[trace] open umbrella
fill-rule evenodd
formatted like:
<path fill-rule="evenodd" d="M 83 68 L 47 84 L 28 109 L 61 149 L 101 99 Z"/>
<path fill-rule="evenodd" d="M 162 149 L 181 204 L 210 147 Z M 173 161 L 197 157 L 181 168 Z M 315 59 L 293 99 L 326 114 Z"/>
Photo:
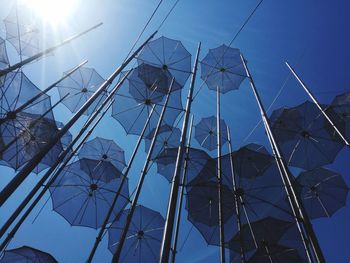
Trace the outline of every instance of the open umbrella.
<path fill-rule="evenodd" d="M 334 123 L 337 127 L 338 129 L 342 130 L 346 137 L 350 139 L 350 92 L 347 92 L 340 95 L 336 96 L 330 105 L 327 109 L 326 112 L 331 118 Z M 331 130 L 334 134 L 335 132 L 333 127 L 329 127 L 330 131 Z"/>
<path fill-rule="evenodd" d="M 51 255 L 47 253 L 37 249 L 27 246 L 23 246 L 21 247 L 9 250 L 5 250 L 3 256 L 0 260 L 1 263 L 15 263 L 13 262 L 20 263 L 57 263 L 56 259 Z"/>

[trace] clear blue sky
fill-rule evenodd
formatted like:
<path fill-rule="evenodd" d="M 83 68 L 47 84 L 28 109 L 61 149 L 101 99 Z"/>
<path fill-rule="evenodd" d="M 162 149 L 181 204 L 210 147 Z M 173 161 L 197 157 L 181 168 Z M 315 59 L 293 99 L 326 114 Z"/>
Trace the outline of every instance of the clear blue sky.
<path fill-rule="evenodd" d="M 350 3 L 346 0 L 329 1 L 323 0 L 299 0 L 287 1 L 265 0 L 260 8 L 236 41 L 233 46 L 240 48 L 247 60 L 265 105 L 269 106 L 289 73 L 283 61 L 288 60 L 297 70 L 322 103 L 330 102 L 335 95 L 350 89 L 349 71 L 350 47 L 349 29 L 350 19 L 349 13 Z M 58 38 L 63 38 L 102 21 L 105 25 L 90 34 L 59 50 L 55 54 L 30 65 L 23 70 L 42 89 L 60 77 L 62 73 L 85 59 L 89 59 L 88 66 L 93 67 L 104 77 L 109 76 L 125 57 L 137 36 L 158 2 L 154 0 L 143 1 L 139 0 L 80 0 L 81 6 L 68 22 L 69 27 L 59 29 Z M 202 41 L 201 59 L 205 56 L 209 48 L 214 48 L 224 43 L 228 43 L 258 1 L 248 0 L 197 1 L 193 0 L 181 0 L 178 5 L 158 34 L 180 40 L 194 57 L 198 42 Z M 93 229 L 72 227 L 62 218 L 52 211 L 50 200 L 36 221 L 32 225 L 32 221 L 44 202 L 42 202 L 26 222 L 13 241 L 11 247 L 29 245 L 53 254 L 61 262 L 84 262 L 93 243 L 97 232 Z M 259 120 L 259 113 L 247 81 L 245 81 L 238 91 L 228 93 L 222 100 L 222 116 L 232 129 L 234 149 L 250 142 L 268 145 L 261 124 L 248 140 L 243 141 Z M 350 208 L 346 207 L 339 211 L 330 219 L 320 219 L 313 221 L 322 248 L 328 262 L 347 263 L 350 256 L 349 246 L 350 228 Z M 146 179 L 139 203 L 165 214 L 169 189 L 168 182 L 157 174 L 154 166 Z M 187 241 L 178 255 L 179 262 L 214 262 L 218 260 L 219 250 L 215 247 L 208 247 L 197 231 L 193 228 Z M 127 136 L 119 124 L 112 117 L 107 117 L 96 130 L 92 137 L 99 136 L 115 140 L 126 152 L 127 161 L 136 140 L 136 136 Z M 307 97 L 295 80 L 291 78 L 273 107 L 292 106 L 304 101 Z M 194 103 L 193 109 L 197 120 L 215 113 L 215 94 L 204 87 Z M 39 178 L 35 175 L 31 175 L 8 204 L 0 209 L 0 222 L 1 224 L 20 198 Z M 350 153 L 349 149 L 344 149 L 330 168 L 343 174 L 346 181 L 350 186 L 350 170 L 348 164 Z M 174 1 L 166 0 L 142 39 L 153 32 Z M 142 150 L 130 175 L 130 192 L 134 188 L 145 156 Z M 111 258 L 105 237 L 97 252 L 94 262 L 109 262 Z M 59 106 L 55 111 L 55 116 L 59 121 L 66 122 L 71 114 L 64 106 Z M 4 186 L 14 175 L 13 169 L 0 168 L 1 179 L 0 186 Z M 181 245 L 191 226 L 184 216 L 179 244 Z M 8 1 L 0 0 L 0 18 L 6 17 Z M 54 42 L 54 35 L 49 33 L 46 38 L 47 43 Z M 16 61 L 13 49 L 9 48 L 12 63 Z M 52 101 L 57 101 L 57 91 L 52 91 Z M 79 128 L 80 121 L 72 130 L 73 135 Z M 197 89 L 201 83 L 198 78 Z M 4 32 L 0 31 L 0 36 L 4 36 Z M 187 93 L 188 85 L 183 90 Z"/>

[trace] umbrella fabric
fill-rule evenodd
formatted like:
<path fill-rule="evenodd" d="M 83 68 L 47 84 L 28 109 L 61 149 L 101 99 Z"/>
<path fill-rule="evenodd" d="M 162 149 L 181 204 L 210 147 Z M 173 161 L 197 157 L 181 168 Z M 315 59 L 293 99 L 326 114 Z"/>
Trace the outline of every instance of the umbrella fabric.
<path fill-rule="evenodd" d="M 216 91 L 218 87 L 221 93 L 226 93 L 232 90 L 238 89 L 242 81 L 246 78 L 246 74 L 245 69 L 240 56 L 240 50 L 235 48 L 230 47 L 225 45 L 222 45 L 214 49 L 210 49 L 208 54 L 204 58 L 201 62 L 201 77 L 205 82 L 210 89 Z"/>
<path fill-rule="evenodd" d="M 180 41 L 174 40 L 163 36 L 155 40 L 149 42 L 143 49 L 140 53 L 137 58 L 139 65 L 143 64 L 147 64 L 157 68 L 161 68 L 165 73 L 170 75 L 175 78 L 176 82 L 182 87 L 183 87 L 191 73 L 191 55 L 186 49 Z M 166 92 L 168 90 L 162 90 Z"/>
<path fill-rule="evenodd" d="M 293 108 L 287 108 L 283 110 L 279 110 L 273 113 L 270 119 L 273 132 L 279 144 L 287 164 L 293 166 L 309 170 L 314 169 L 333 162 L 337 154 L 344 146 L 340 137 L 334 133 L 330 133 L 327 127 L 328 123 L 324 116 L 322 115 L 316 105 L 308 101 L 307 101 Z"/>
<path fill-rule="evenodd" d="M 195 126 L 195 138 L 201 146 L 211 151 L 217 148 L 217 122 L 216 117 L 212 116 L 210 117 L 202 118 Z M 225 121 L 222 119 L 220 119 L 221 134 L 222 142 L 222 147 L 227 141 L 227 127 Z"/>
<path fill-rule="evenodd" d="M 57 263 L 56 259 L 51 255 L 47 253 L 37 249 L 27 246 L 23 246 L 21 247 L 9 250 L 5 250 L 3 256 L 0 260 L 1 263 L 15 263 L 13 262 L 20 263 Z"/>
<path fill-rule="evenodd" d="M 121 180 L 120 178 L 112 180 L 107 183 L 102 180 L 94 179 L 97 177 L 94 173 L 81 168 L 86 166 L 86 159 L 82 159 L 67 166 L 54 182 L 50 188 L 50 190 L 54 211 L 61 215 L 71 226 L 84 226 L 97 229 L 101 226 L 106 216 L 117 191 L 120 185 Z M 129 196 L 128 183 L 124 184 L 119 197 L 112 214 L 111 220 L 121 212 L 129 202 Z"/>
<path fill-rule="evenodd" d="M 346 205 L 346 202 L 349 189 L 341 175 L 325 168 L 318 168 L 318 169 L 302 172 L 296 179 L 297 184 L 296 184 L 299 195 L 308 215 L 312 219 L 323 217 L 329 217 Z"/>
<path fill-rule="evenodd" d="M 72 113 L 76 113 L 85 103 L 96 91 L 105 80 L 99 75 L 95 69 L 86 67 L 81 67 L 76 71 L 57 84 L 56 86 L 59 92 L 60 98 L 67 96 L 62 102 Z M 90 106 L 83 114 L 88 116 L 92 114 L 100 101 L 102 102 L 106 97 L 106 93 L 104 91 L 101 96 L 94 101 Z M 64 73 L 65 76 L 68 73 Z"/>
<path fill-rule="evenodd" d="M 112 140 L 106 139 L 99 137 L 97 137 L 85 143 L 84 144 L 78 154 L 80 159 L 84 158 L 101 161 L 102 162 L 106 162 L 110 163 L 116 167 L 121 173 L 126 166 L 125 159 L 124 150 L 119 146 Z"/>
<path fill-rule="evenodd" d="M 130 226 L 128 230 L 127 234 L 120 257 L 120 262 L 158 262 L 161 243 L 165 221 L 160 213 L 138 204 L 135 209 Z M 114 253 L 118 245 L 118 243 L 124 227 L 129 209 L 123 211 L 119 218 L 111 225 L 108 231 L 109 237 L 108 247 L 111 252 Z"/>
<path fill-rule="evenodd" d="M 80 160 L 84 160 L 80 163 L 80 168 L 85 172 L 91 176 L 94 180 L 101 181 L 108 183 L 122 176 L 122 172 L 113 166 L 110 162 L 106 162 L 90 159 L 83 158 Z"/>
<path fill-rule="evenodd" d="M 9 66 L 9 62 L 7 53 L 6 48 L 5 40 L 0 37 L 0 70 L 5 68 Z M 2 83 L 0 79 L 0 81 L 0 86 Z"/>

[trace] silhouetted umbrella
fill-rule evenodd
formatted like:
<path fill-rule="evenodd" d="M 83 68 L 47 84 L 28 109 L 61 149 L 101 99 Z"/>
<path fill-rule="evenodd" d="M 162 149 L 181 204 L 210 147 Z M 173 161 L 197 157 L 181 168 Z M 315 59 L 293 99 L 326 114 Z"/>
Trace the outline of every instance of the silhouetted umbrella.
<path fill-rule="evenodd" d="M 116 119 L 123 127 L 127 134 L 131 134 L 140 135 L 145 123 L 149 116 L 154 105 L 154 113 L 153 113 L 145 134 L 149 134 L 156 126 L 165 101 L 165 95 L 161 92 L 158 91 L 158 85 L 156 80 L 153 87 L 148 87 L 139 76 L 140 67 L 136 67 L 128 76 L 128 80 L 123 83 L 115 97 L 112 110 L 112 117 Z M 173 124 L 178 116 L 182 111 L 181 90 L 172 92 L 170 96 L 167 109 L 163 120 L 163 124 L 173 125 Z M 173 87 L 178 85 L 175 81 Z"/>
<path fill-rule="evenodd" d="M 78 155 L 80 159 L 84 158 L 96 160 L 103 162 L 108 162 L 115 166 L 121 173 L 126 166 L 125 159 L 124 150 L 120 147 L 112 140 L 105 139 L 100 137 L 97 137 L 85 143 L 80 150 Z"/>
<path fill-rule="evenodd" d="M 211 115 L 211 117 L 202 118 L 199 123 L 198 122 L 195 126 L 195 138 L 201 146 L 211 151 L 217 148 L 217 122 L 215 117 Z M 226 143 L 227 139 L 227 128 L 226 124 L 224 120 L 220 119 L 221 132 L 222 144 L 223 145 Z"/>
<path fill-rule="evenodd" d="M 307 170 L 314 169 L 333 162 L 337 154 L 343 148 L 343 143 L 338 135 L 329 131 L 326 127 L 329 124 L 314 103 L 307 101 L 293 108 L 287 108 L 283 110 L 278 110 L 273 113 L 270 119 L 272 123 L 272 128 L 275 136 L 280 145 L 283 154 L 288 165 L 299 167 Z"/>
<path fill-rule="evenodd" d="M 81 67 L 76 71 L 56 85 L 57 89 L 58 87 L 59 94 L 61 98 L 67 96 L 62 103 L 73 113 L 77 112 L 84 104 L 95 92 L 104 81 L 104 79 L 99 75 L 95 69 L 85 67 Z M 101 100 L 102 101 L 106 96 L 105 92 L 101 94 L 100 98 L 96 99 L 92 105 L 83 113 L 87 116 L 94 112 L 95 108 Z"/>
<path fill-rule="evenodd" d="M 231 90 L 238 89 L 241 83 L 246 77 L 246 73 L 240 55 L 240 50 L 235 48 L 230 47 L 225 45 L 220 46 L 209 50 L 209 52 L 201 62 L 201 77 L 206 83 L 209 89 L 217 91 L 218 86 L 221 93 L 225 93 Z"/>
<path fill-rule="evenodd" d="M 347 197 L 349 189 L 341 175 L 337 173 L 324 168 L 318 168 L 318 169 L 307 171 L 300 173 L 296 180 L 297 182 L 297 188 L 303 204 L 308 214 L 311 219 L 323 217 L 330 217 L 338 210 L 346 205 Z"/>
<path fill-rule="evenodd" d="M 123 249 L 120 256 L 120 262 L 158 262 L 159 258 L 159 254 L 165 221 L 160 213 L 140 205 L 138 205 L 135 209 L 131 224 L 128 230 L 126 240 L 123 246 Z M 128 209 L 123 211 L 118 219 L 110 227 L 108 231 L 109 237 L 108 247 L 111 252 L 114 253 L 118 245 L 129 210 Z"/>
<path fill-rule="evenodd" d="M 331 104 L 326 111 L 326 112 L 332 119 L 332 120 L 339 130 L 341 130 L 344 135 L 348 138 L 350 138 L 350 92 L 347 92 L 342 94 L 335 97 Z M 333 127 L 329 127 L 330 131 L 331 130 L 334 134 L 335 132 Z"/>
<path fill-rule="evenodd" d="M 101 226 L 105 218 L 109 208 L 118 189 L 121 181 L 121 178 L 111 180 L 107 183 L 102 180 L 95 179 L 101 175 L 97 174 L 100 170 L 91 170 L 85 168 L 89 167 L 86 159 L 82 159 L 67 166 L 54 182 L 50 188 L 53 205 L 53 209 L 67 220 L 71 225 L 78 226 L 84 226 L 97 229 Z M 129 201 L 129 196 L 128 183 L 124 184 L 117 202 L 114 207 L 112 220 L 115 217 L 125 208 Z"/>
<path fill-rule="evenodd" d="M 143 49 L 137 58 L 139 65 L 143 64 L 147 64 L 157 68 L 161 68 L 165 72 L 175 78 L 176 82 L 182 87 L 183 87 L 191 73 L 191 55 L 185 48 L 180 41 L 175 40 L 167 38 L 163 36 L 155 40 L 149 42 Z M 162 89 L 161 92 L 166 93 L 167 89 L 166 90 Z"/>
<path fill-rule="evenodd" d="M 0 260 L 1 263 L 15 263 L 13 262 L 20 263 L 57 263 L 56 259 L 51 255 L 47 253 L 37 249 L 27 246 L 23 246 L 21 247 L 9 250 L 5 250 L 3 256 Z"/>

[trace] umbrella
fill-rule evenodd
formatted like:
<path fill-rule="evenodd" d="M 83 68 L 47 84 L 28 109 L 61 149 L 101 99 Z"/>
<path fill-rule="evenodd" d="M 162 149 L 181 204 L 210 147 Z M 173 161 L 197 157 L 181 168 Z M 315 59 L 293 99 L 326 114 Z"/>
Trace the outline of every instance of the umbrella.
<path fill-rule="evenodd" d="M 127 235 L 120 258 L 120 262 L 142 262 L 146 260 L 148 262 L 158 262 L 159 258 L 159 254 L 165 221 L 160 213 L 140 205 L 138 205 L 135 209 L 131 224 L 128 230 Z M 123 211 L 118 219 L 110 227 L 108 231 L 109 237 L 108 247 L 112 254 L 116 250 L 120 236 L 122 233 L 129 210 L 128 209 Z"/>
<path fill-rule="evenodd" d="M 241 50 L 224 45 L 219 46 L 219 47 L 209 50 L 209 52 L 201 62 L 201 77 L 206 83 L 209 89 L 217 91 L 218 86 L 221 93 L 226 93 L 229 91 L 238 89 L 242 81 L 246 78 L 246 74 L 245 69 L 240 56 L 240 51 Z"/>
<path fill-rule="evenodd" d="M 289 165 L 309 170 L 323 166 L 323 165 L 332 163 L 338 153 L 343 147 L 343 143 L 339 136 L 334 133 L 330 133 L 326 127 L 328 123 L 315 104 L 307 101 L 297 106 L 273 112 L 270 118 L 272 125 L 272 129 L 276 139 L 279 143 L 285 159 Z"/>
<path fill-rule="evenodd" d="M 121 178 L 110 180 L 107 184 L 104 180 L 96 179 L 101 176 L 97 173 L 101 170 L 87 169 L 89 167 L 87 159 L 82 159 L 65 167 L 64 171 L 57 178 L 50 188 L 50 191 L 54 210 L 67 220 L 68 223 L 74 226 L 84 226 L 98 229 L 102 224 L 121 182 Z M 128 203 L 129 199 L 129 194 L 128 185 L 127 183 L 122 188 L 121 193 L 115 206 L 113 212 L 115 218 L 125 207 Z"/>
<path fill-rule="evenodd" d="M 79 160 L 83 160 L 80 164 L 80 168 L 93 178 L 94 180 L 101 181 L 108 183 L 115 179 L 119 178 L 123 176 L 122 172 L 109 162 L 105 162 L 91 159 L 83 158 Z"/>
<path fill-rule="evenodd" d="M 342 94 L 335 97 L 330 106 L 326 109 L 326 113 L 330 116 L 332 120 L 337 127 L 337 128 L 341 130 L 345 137 L 350 138 L 350 92 L 347 92 Z M 335 132 L 333 127 L 329 127 L 330 131 L 331 130 L 334 134 Z"/>
<path fill-rule="evenodd" d="M 259 248 L 248 261 L 248 263 L 277 263 L 281 262 L 286 263 L 306 263 L 307 261 L 303 258 L 300 255 L 297 249 L 284 246 L 280 245 L 271 245 L 267 248 L 269 249 L 263 248 Z"/>
<path fill-rule="evenodd" d="M 143 49 L 137 58 L 139 65 L 143 64 L 147 64 L 157 68 L 161 68 L 166 74 L 170 75 L 175 78 L 176 82 L 182 87 L 183 87 L 191 73 L 191 55 L 185 48 L 180 41 L 175 40 L 167 38 L 163 36 L 155 40 L 149 42 Z M 162 91 L 166 93 L 168 91 L 163 89 Z"/>
<path fill-rule="evenodd" d="M 341 175 L 337 173 L 324 168 L 318 168 L 316 169 L 300 173 L 296 180 L 296 186 L 302 202 L 310 218 L 313 219 L 323 217 L 330 217 L 341 208 L 345 206 L 349 189 Z"/>
<path fill-rule="evenodd" d="M 217 148 L 217 126 L 216 128 L 217 123 L 216 118 L 213 116 L 209 117 L 203 118 L 195 125 L 195 138 L 201 146 L 211 151 Z M 222 141 L 222 145 L 226 144 L 227 138 L 227 128 L 226 124 L 224 120 L 220 119 L 221 135 Z"/>
<path fill-rule="evenodd" d="M 105 139 L 100 137 L 97 137 L 83 144 L 82 148 L 80 150 L 78 155 L 80 159 L 87 158 L 87 159 L 98 160 L 98 161 L 112 163 L 110 164 L 114 165 L 121 173 L 126 166 L 125 161 L 124 150 L 120 147 L 112 140 Z"/>
<path fill-rule="evenodd" d="M 158 91 L 157 80 L 152 87 L 148 87 L 145 83 L 139 76 L 140 66 L 132 71 L 128 76 L 128 80 L 124 82 L 115 96 L 115 100 L 112 107 L 112 117 L 116 119 L 122 126 L 127 134 L 140 135 L 153 107 L 154 107 L 154 114 L 152 114 L 150 121 L 145 134 L 150 133 L 156 126 L 165 101 L 165 95 L 161 92 Z M 166 112 L 163 121 L 164 124 L 173 125 L 178 116 L 183 110 L 181 96 L 181 90 L 173 91 L 170 96 Z M 178 85 L 175 81 L 172 90 Z"/>
<path fill-rule="evenodd" d="M 57 263 L 56 259 L 51 255 L 47 253 L 37 249 L 27 246 L 23 246 L 21 247 L 9 250 L 5 250 L 3 256 L 0 260 L 1 263 L 15 263 L 13 262 L 20 263 Z"/>
<path fill-rule="evenodd" d="M 79 69 L 63 80 L 56 85 L 59 92 L 60 98 L 67 96 L 62 102 L 72 113 L 76 113 L 84 104 L 95 92 L 99 87 L 105 80 L 99 75 L 95 69 L 86 67 L 80 67 Z M 84 114 L 88 116 L 93 113 L 99 102 L 104 100 L 107 94 L 104 91 L 101 96 L 95 100 L 90 107 L 86 110 Z"/>

